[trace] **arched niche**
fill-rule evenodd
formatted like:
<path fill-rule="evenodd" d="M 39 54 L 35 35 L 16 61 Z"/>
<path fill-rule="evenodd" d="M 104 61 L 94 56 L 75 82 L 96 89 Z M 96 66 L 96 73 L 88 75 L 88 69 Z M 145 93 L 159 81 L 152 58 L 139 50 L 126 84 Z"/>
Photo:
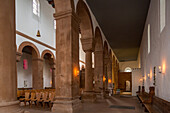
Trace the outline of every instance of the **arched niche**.
<path fill-rule="evenodd" d="M 54 90 L 55 86 L 55 83 L 56 79 L 55 81 L 56 70 L 55 61 L 55 57 L 53 53 L 49 50 L 44 50 L 42 53 L 41 57 L 43 60 L 43 87 L 46 88 L 53 88 Z"/>

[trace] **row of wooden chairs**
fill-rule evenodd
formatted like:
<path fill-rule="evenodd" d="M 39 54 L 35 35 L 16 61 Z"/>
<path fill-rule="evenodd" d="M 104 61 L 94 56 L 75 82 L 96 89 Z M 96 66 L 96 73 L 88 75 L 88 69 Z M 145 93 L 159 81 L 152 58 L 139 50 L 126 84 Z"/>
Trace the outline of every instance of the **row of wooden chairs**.
<path fill-rule="evenodd" d="M 49 90 L 45 89 L 42 89 L 38 90 L 29 90 L 25 91 L 24 98 L 19 98 L 21 104 L 22 101 L 23 103 L 24 101 L 25 107 L 27 102 L 28 102 L 30 107 L 32 107 L 33 102 L 38 108 L 38 106 L 40 102 L 43 106 L 44 109 L 45 107 L 46 102 L 49 106 L 51 110 L 51 108 L 54 100 L 55 94 L 55 89 L 47 89 Z"/>

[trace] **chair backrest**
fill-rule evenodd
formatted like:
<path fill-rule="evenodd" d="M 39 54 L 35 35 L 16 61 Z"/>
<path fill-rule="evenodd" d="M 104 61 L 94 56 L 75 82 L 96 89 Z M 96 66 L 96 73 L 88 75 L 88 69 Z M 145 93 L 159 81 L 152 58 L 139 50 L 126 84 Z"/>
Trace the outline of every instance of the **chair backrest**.
<path fill-rule="evenodd" d="M 20 97 L 21 95 L 21 91 L 17 90 L 17 97 Z"/>
<path fill-rule="evenodd" d="M 54 100 L 55 94 L 54 92 L 49 92 L 49 100 L 52 101 Z"/>
<path fill-rule="evenodd" d="M 35 99 L 35 95 L 36 96 L 35 92 L 31 92 L 31 99 Z"/>
<path fill-rule="evenodd" d="M 20 90 L 20 95 L 23 96 L 25 95 L 25 91 L 24 90 Z"/>
<path fill-rule="evenodd" d="M 41 99 L 41 92 L 36 92 L 36 99 L 39 100 Z"/>
<path fill-rule="evenodd" d="M 29 99 L 30 93 L 28 90 L 26 93 L 25 91 L 25 98 L 28 99 Z"/>
<path fill-rule="evenodd" d="M 47 92 L 43 92 L 42 94 L 42 98 L 43 100 L 47 100 L 48 93 Z"/>

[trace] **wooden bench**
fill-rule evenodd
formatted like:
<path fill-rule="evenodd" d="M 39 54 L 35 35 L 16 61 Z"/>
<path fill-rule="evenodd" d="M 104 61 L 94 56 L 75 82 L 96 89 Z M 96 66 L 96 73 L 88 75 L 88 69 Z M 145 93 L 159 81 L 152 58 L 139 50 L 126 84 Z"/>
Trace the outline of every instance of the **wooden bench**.
<path fill-rule="evenodd" d="M 140 102 L 141 104 L 142 102 L 142 106 L 145 108 L 145 112 L 154 113 L 170 113 L 170 102 L 168 102 L 155 96 L 153 96 L 153 100 L 152 103 L 148 103 L 145 101 L 149 99 L 149 94 L 145 92 L 142 94 L 143 93 L 138 93 L 137 96 Z"/>

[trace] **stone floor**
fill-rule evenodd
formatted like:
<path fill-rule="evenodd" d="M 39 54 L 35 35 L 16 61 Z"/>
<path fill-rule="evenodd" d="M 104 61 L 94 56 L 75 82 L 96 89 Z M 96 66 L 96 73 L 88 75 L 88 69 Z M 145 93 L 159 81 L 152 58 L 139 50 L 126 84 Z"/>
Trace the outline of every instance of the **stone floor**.
<path fill-rule="evenodd" d="M 112 96 L 114 97 L 109 97 L 106 99 L 96 99 L 98 100 L 94 103 L 82 103 L 82 108 L 80 112 L 78 113 L 145 113 L 144 110 L 141 105 L 138 101 L 136 97 L 126 96 Z M 22 107 L 22 108 L 31 113 L 51 113 L 49 109 L 44 109 L 40 107 L 38 108 L 34 107 L 30 108 L 28 106 L 26 107 Z M 113 108 L 110 107 L 113 106 Z"/>

